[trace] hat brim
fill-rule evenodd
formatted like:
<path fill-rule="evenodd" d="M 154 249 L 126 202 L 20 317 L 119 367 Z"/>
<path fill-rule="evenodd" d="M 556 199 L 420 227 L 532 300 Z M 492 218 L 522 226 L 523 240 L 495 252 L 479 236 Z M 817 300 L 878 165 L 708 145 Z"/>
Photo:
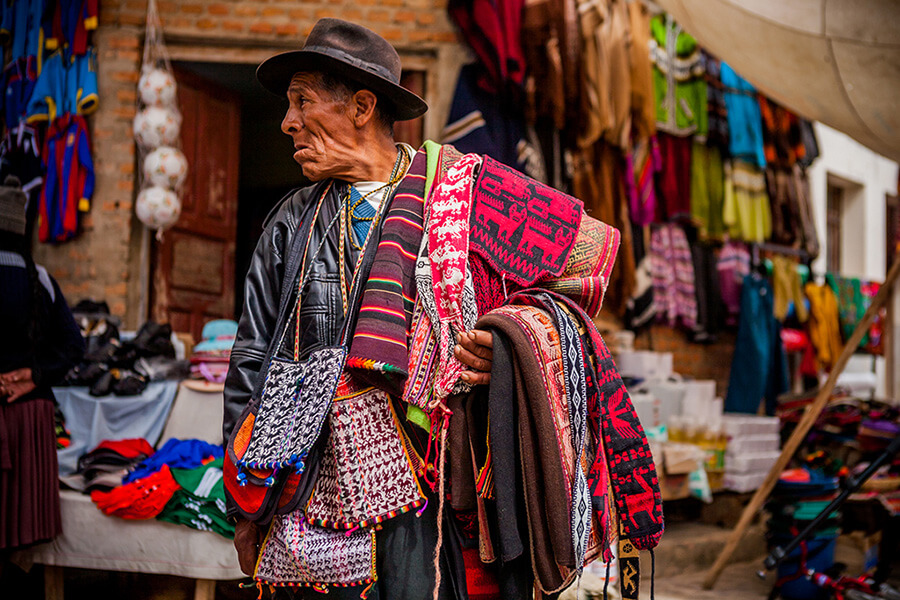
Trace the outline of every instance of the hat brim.
<path fill-rule="evenodd" d="M 297 72 L 310 71 L 319 71 L 346 77 L 361 84 L 392 105 L 394 109 L 394 117 L 400 121 L 414 119 L 424 114 L 429 109 L 424 100 L 412 92 L 393 82 L 378 75 L 349 64 L 334 57 L 312 50 L 295 50 L 275 55 L 258 66 L 256 73 L 257 79 L 267 90 L 281 97 L 285 96 L 291 80 Z"/>

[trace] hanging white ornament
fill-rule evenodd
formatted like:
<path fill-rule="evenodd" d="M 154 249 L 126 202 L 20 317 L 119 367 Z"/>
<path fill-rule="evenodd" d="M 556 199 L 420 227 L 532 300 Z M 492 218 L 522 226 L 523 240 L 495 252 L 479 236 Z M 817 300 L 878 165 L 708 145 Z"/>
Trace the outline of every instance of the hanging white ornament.
<path fill-rule="evenodd" d="M 179 149 L 169 146 L 161 146 L 148 154 L 143 163 L 143 175 L 145 183 L 154 186 L 159 186 L 174 190 L 178 190 L 185 180 L 187 174 L 188 166 L 186 157 Z"/>
<path fill-rule="evenodd" d="M 146 148 L 154 148 L 172 145 L 178 140 L 180 133 L 181 117 L 180 113 L 170 108 L 151 106 L 137 113 L 133 123 L 134 135 L 139 144 Z"/>
<path fill-rule="evenodd" d="M 139 194 L 135 206 L 136 214 L 141 222 L 151 229 L 164 229 L 174 224 L 180 215 L 181 211 L 181 203 L 176 194 L 172 191 L 160 186 L 154 186 L 143 189 Z"/>
<path fill-rule="evenodd" d="M 141 101 L 146 105 L 151 106 L 174 107 L 176 103 L 176 96 L 177 86 L 174 78 L 170 72 L 164 69 L 158 68 L 144 69 L 138 84 L 138 89 Z"/>

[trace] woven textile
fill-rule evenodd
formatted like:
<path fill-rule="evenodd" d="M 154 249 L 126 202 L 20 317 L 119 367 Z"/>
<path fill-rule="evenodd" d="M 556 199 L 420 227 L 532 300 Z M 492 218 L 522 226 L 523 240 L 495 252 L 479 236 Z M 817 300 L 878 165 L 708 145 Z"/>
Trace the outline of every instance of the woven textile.
<path fill-rule="evenodd" d="M 583 565 L 585 556 L 591 533 L 591 499 L 585 474 L 581 466 L 586 453 L 585 448 L 587 421 L 587 403 L 586 378 L 581 341 L 578 330 L 564 311 L 548 298 L 560 336 L 571 430 L 576 458 L 575 478 L 572 496 L 572 532 L 576 561 L 576 565 Z"/>
<path fill-rule="evenodd" d="M 470 154 L 464 156 L 453 165 L 434 188 L 429 209 L 428 248 L 438 321 L 438 359 L 437 376 L 434 386 L 434 397 L 442 400 L 452 393 L 456 383 L 465 366 L 454 356 L 455 336 L 466 329 L 463 306 L 463 298 L 466 285 L 466 266 L 469 242 L 469 218 L 472 202 L 472 185 L 475 168 L 483 162 L 479 155 Z"/>
<path fill-rule="evenodd" d="M 368 389 L 334 401 L 329 419 L 330 433 L 316 486 L 307 509 L 308 519 L 323 527 L 339 529 L 367 527 L 422 505 L 425 500 L 398 432 L 399 427 L 387 393 L 374 388 Z"/>
<path fill-rule="evenodd" d="M 475 184 L 474 202 L 470 223 L 472 249 L 486 259 L 497 272 L 520 285 L 527 286 L 547 275 L 558 276 L 564 269 L 577 234 L 583 213 L 583 202 L 532 179 L 486 156 Z"/>
<path fill-rule="evenodd" d="M 590 316 L 594 317 L 599 314 L 615 260 L 621 238 L 620 232 L 613 227 L 584 214 L 576 238 L 563 272 L 559 277 L 545 278 L 538 283 L 541 287 L 570 297 L 581 305 Z"/>
<path fill-rule="evenodd" d="M 362 529 L 349 533 L 309 525 L 301 510 L 285 515 L 276 515 L 262 548 L 254 577 L 262 583 L 280 586 L 319 586 L 323 585 L 342 586 L 364 585 L 375 581 L 375 529 Z"/>
<path fill-rule="evenodd" d="M 575 315 L 589 335 L 582 339 L 595 363 L 596 379 L 587 378 L 588 399 L 595 393 L 602 423 L 603 447 L 620 520 L 625 536 L 633 542 L 638 549 L 644 550 L 656 547 L 664 529 L 661 493 L 654 463 L 645 434 L 611 354 L 593 322 L 579 306 L 564 296 L 554 295 L 555 299 L 562 301 L 569 312 Z M 534 303 L 527 293 L 510 298 L 512 302 Z"/>
<path fill-rule="evenodd" d="M 561 589 L 575 577 L 577 567 L 571 531 L 572 483 L 575 478 L 576 462 L 569 420 L 560 342 L 553 320 L 544 310 L 535 307 L 510 305 L 498 308 L 479 320 L 478 328 L 493 328 L 509 338 L 514 357 L 515 393 L 517 403 L 519 447 L 521 453 L 522 475 L 532 561 L 537 587 L 545 593 L 552 593 Z"/>
<path fill-rule="evenodd" d="M 416 255 L 423 235 L 423 214 L 427 159 L 424 151 L 420 150 L 415 156 L 407 173 L 398 186 L 382 225 L 381 237 L 363 294 L 359 315 L 346 366 L 356 375 L 370 384 L 385 388 L 398 395 L 402 394 L 408 367 L 407 341 L 410 333 L 416 293 L 414 276 Z"/>
<path fill-rule="evenodd" d="M 346 350 L 340 346 L 316 350 L 304 364 L 275 359 L 270 363 L 258 413 L 254 423 L 250 441 L 246 451 L 240 459 L 240 465 L 256 469 L 279 469 L 292 466 L 299 473 L 304 469 L 306 456 L 318 437 L 332 401 L 337 382 L 343 368 Z M 267 485 L 274 484 L 275 476 L 269 478 Z"/>

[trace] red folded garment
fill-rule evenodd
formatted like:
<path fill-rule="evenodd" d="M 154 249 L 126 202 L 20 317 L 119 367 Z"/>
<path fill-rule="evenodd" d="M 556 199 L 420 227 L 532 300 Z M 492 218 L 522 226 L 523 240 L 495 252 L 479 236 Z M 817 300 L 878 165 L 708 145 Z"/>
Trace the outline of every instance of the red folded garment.
<path fill-rule="evenodd" d="M 107 492 L 96 490 L 91 493 L 91 498 L 98 508 L 106 514 L 120 517 L 125 519 L 138 520 L 152 519 L 158 515 L 179 488 L 171 473 L 168 465 L 163 465 L 161 469 L 146 477 L 115 488 Z"/>
<path fill-rule="evenodd" d="M 116 452 L 125 458 L 135 458 L 142 455 L 149 456 L 155 452 L 153 448 L 144 438 L 134 438 L 114 441 L 108 440 L 103 441 L 93 450 L 106 449 Z"/>

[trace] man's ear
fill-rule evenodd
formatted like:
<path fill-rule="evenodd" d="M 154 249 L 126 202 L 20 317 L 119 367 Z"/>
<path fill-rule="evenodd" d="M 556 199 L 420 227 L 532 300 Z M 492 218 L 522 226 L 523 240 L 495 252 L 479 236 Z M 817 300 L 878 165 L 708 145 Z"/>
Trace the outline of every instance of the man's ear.
<path fill-rule="evenodd" d="M 353 119 L 356 127 L 361 128 L 371 121 L 374 116 L 377 99 L 376 95 L 369 90 L 363 89 L 356 92 L 353 97 Z"/>

